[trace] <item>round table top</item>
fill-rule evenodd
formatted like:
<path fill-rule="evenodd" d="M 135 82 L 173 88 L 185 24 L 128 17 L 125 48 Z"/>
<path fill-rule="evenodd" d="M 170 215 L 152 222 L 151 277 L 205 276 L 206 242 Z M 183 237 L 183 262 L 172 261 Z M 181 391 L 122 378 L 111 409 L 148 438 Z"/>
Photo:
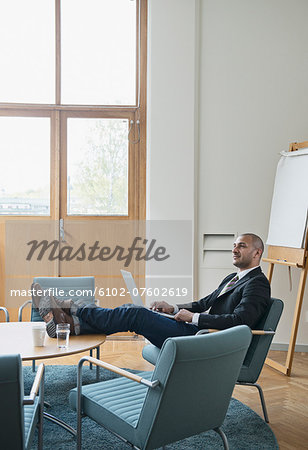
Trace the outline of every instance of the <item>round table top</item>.
<path fill-rule="evenodd" d="M 65 356 L 89 350 L 94 348 L 104 343 L 106 338 L 105 334 L 94 334 L 74 336 L 69 336 L 69 347 L 66 349 L 59 349 L 57 346 L 57 338 L 50 338 L 46 333 L 45 343 L 44 347 L 36 347 L 33 345 L 32 332 L 32 326 L 34 322 L 7 322 L 3 323 L 0 323 L 0 355 L 15 354 L 20 353 L 22 360 L 33 360 Z"/>

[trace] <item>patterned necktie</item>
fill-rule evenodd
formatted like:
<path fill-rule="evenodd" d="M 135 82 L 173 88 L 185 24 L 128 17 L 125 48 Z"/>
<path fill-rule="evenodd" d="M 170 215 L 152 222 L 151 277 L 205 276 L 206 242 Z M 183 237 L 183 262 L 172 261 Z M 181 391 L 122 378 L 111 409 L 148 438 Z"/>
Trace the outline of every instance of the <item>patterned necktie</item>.
<path fill-rule="evenodd" d="M 237 275 L 229 281 L 224 287 L 220 293 L 219 296 L 223 295 L 225 293 L 233 287 L 239 279 L 238 275 Z"/>

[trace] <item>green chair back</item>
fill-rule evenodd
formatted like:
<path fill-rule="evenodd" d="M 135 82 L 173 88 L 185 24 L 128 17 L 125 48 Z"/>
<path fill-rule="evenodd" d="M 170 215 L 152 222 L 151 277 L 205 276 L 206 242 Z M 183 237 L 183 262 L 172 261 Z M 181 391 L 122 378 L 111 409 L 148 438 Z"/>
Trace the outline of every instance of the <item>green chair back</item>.
<path fill-rule="evenodd" d="M 254 335 L 246 356 L 238 378 L 238 382 L 244 382 L 255 383 L 259 376 L 263 366 L 273 338 L 273 335 Z M 262 318 L 256 326 L 255 329 L 276 331 L 283 309 L 283 302 L 279 299 L 275 298 L 271 298 L 271 303 Z"/>

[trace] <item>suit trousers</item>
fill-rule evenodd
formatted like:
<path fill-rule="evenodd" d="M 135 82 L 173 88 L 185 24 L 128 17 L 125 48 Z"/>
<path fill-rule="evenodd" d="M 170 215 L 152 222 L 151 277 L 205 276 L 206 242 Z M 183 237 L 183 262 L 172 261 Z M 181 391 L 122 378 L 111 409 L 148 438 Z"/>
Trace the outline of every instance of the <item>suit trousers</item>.
<path fill-rule="evenodd" d="M 142 335 L 157 347 L 161 348 L 164 342 L 168 337 L 172 337 L 192 335 L 196 334 L 199 330 L 199 326 L 184 322 L 177 322 L 176 320 L 165 317 L 157 313 L 142 307 L 133 307 L 123 306 L 112 309 L 106 308 L 94 307 L 90 308 L 86 306 L 77 310 L 76 315 L 80 321 L 80 334 L 91 334 L 100 333 L 110 335 L 114 333 L 130 331 Z"/>

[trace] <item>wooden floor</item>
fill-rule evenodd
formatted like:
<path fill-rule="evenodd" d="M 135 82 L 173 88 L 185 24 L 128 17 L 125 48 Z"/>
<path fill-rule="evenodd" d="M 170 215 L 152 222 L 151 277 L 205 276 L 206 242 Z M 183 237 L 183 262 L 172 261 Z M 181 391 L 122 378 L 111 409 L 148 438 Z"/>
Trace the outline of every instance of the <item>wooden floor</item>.
<path fill-rule="evenodd" d="M 258 382 L 263 388 L 270 421 L 270 425 L 275 434 L 281 450 L 301 450 L 308 449 L 308 353 L 296 353 L 293 365 L 291 378 L 286 376 L 267 366 L 264 367 Z M 125 340 L 116 340 L 108 339 L 101 347 L 101 359 L 121 367 L 143 370 L 152 370 L 153 366 L 142 359 L 141 352 L 145 342 L 139 339 Z M 247 405 L 262 416 L 262 412 L 257 388 L 236 386 L 233 396 Z M 57 359 L 44 360 L 45 364 L 76 364 L 82 355 L 81 354 Z M 269 356 L 279 362 L 284 363 L 285 352 L 271 351 Z"/>

